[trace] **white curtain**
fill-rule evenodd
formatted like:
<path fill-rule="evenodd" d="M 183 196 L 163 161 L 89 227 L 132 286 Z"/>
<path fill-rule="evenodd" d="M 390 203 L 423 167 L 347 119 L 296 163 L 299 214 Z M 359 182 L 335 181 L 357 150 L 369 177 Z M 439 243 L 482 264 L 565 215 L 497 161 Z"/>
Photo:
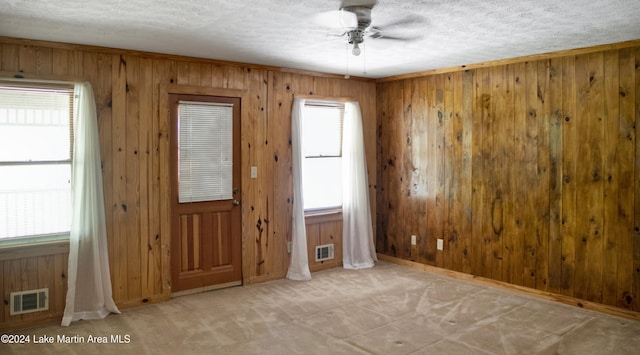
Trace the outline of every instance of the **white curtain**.
<path fill-rule="evenodd" d="M 345 107 L 345 112 L 343 132 L 343 150 L 342 154 L 343 172 L 343 267 L 348 269 L 372 268 L 377 260 L 373 238 L 373 231 L 369 198 L 367 169 L 363 135 L 363 126 L 360 108 L 358 102 L 346 102 Z"/>
<path fill-rule="evenodd" d="M 303 156 L 301 140 L 302 134 L 302 113 L 305 103 L 305 99 L 295 98 L 292 109 L 292 156 L 293 194 L 292 240 L 291 257 L 289 269 L 286 278 L 293 280 L 298 280 L 302 281 L 311 279 L 308 263 L 307 245 L 304 212 L 302 181 L 302 172 Z"/>
<path fill-rule="evenodd" d="M 74 136 L 72 170 L 72 222 L 70 234 L 70 248 L 68 264 L 68 288 L 62 325 L 67 326 L 73 321 L 84 319 L 102 319 L 110 313 L 120 313 L 113 300 L 109 269 L 101 165 L 96 109 L 92 88 L 89 82 L 75 84 L 74 119 Z"/>

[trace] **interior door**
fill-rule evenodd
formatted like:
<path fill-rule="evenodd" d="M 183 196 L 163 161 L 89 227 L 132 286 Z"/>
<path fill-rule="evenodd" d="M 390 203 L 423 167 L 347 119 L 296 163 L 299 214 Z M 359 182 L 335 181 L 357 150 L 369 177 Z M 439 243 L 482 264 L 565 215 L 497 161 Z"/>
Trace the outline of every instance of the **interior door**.
<path fill-rule="evenodd" d="M 172 127 L 171 142 L 171 176 L 172 182 L 171 227 L 172 231 L 171 246 L 172 292 L 222 285 L 241 284 L 241 209 L 239 205 L 241 200 L 240 183 L 240 98 L 177 94 L 169 94 Z"/>

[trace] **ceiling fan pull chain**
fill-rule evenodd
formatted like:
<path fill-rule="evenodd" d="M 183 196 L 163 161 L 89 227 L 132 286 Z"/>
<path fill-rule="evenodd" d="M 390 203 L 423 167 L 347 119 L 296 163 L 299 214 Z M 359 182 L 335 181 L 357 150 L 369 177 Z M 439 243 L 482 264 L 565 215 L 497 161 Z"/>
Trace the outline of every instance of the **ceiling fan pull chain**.
<path fill-rule="evenodd" d="M 363 76 L 367 77 L 366 63 L 367 65 L 367 58 L 366 53 L 367 47 L 366 43 L 363 43 Z"/>
<path fill-rule="evenodd" d="M 349 44 L 346 44 L 345 47 L 345 55 L 346 63 L 345 61 L 346 67 L 345 79 L 349 79 L 350 78 L 349 69 Z"/>

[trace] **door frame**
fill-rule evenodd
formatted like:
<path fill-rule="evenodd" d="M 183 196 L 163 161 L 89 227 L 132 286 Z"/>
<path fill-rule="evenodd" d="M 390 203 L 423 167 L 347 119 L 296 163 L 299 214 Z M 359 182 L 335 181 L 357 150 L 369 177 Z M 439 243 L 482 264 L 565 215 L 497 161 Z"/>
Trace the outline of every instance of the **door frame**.
<path fill-rule="evenodd" d="M 169 99 L 169 94 L 182 94 L 229 97 L 240 99 L 240 127 L 245 119 L 246 111 L 244 104 L 246 100 L 246 90 L 219 88 L 212 88 L 171 84 L 160 84 L 158 100 L 159 104 L 159 143 L 158 147 L 159 151 L 160 187 L 160 232 L 159 236 L 162 249 L 161 257 L 162 283 L 162 299 L 167 300 L 171 298 L 171 284 L 172 280 L 171 259 L 171 234 L 172 230 L 171 205 L 171 163 L 172 153 L 170 147 L 171 136 L 172 132 Z M 246 235 L 243 220 L 245 208 L 245 204 L 241 204 L 241 257 L 242 281 L 245 285 L 249 283 L 246 259 Z M 241 169 L 240 183 L 242 192 L 245 183 L 243 176 L 245 170 Z M 241 168 L 243 163 L 244 149 L 240 143 L 240 154 Z"/>

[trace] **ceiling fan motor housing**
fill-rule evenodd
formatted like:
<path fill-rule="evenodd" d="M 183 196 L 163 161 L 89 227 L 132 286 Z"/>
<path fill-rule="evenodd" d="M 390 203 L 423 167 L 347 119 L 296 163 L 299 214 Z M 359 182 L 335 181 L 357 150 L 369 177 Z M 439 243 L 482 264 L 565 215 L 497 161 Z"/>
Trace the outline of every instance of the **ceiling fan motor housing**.
<path fill-rule="evenodd" d="M 364 31 L 360 29 L 354 29 L 356 30 L 352 30 L 347 33 L 348 37 L 348 43 L 351 44 L 359 44 L 363 43 L 364 39 Z"/>

